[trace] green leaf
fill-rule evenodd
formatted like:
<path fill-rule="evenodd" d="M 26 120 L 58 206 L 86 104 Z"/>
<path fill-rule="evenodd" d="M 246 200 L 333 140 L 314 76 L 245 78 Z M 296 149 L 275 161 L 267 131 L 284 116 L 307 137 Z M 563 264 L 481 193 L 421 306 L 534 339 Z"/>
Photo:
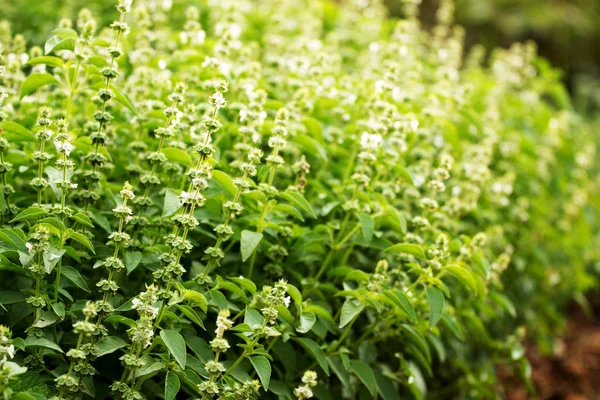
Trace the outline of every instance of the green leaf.
<path fill-rule="evenodd" d="M 130 327 L 132 327 L 136 325 L 135 321 L 131 319 L 121 315 L 111 315 L 104 320 L 105 323 L 118 323 L 127 325 Z"/>
<path fill-rule="evenodd" d="M 52 29 L 51 33 L 59 37 L 64 38 L 77 38 L 78 36 L 77 32 L 73 29 L 69 28 L 57 28 L 53 30 Z"/>
<path fill-rule="evenodd" d="M 410 184 L 414 186 L 414 181 L 412 176 L 410 172 L 404 166 L 400 165 L 396 165 L 395 168 L 398 173 L 402 177 Z"/>
<path fill-rule="evenodd" d="M 26 298 L 24 294 L 20 292 L 14 291 L 0 291 L 0 304 L 5 305 L 13 304 L 23 302 L 25 302 Z"/>
<path fill-rule="evenodd" d="M 374 372 L 377 384 L 379 394 L 383 400 L 400 400 L 398 389 L 394 385 L 392 379 L 391 379 L 384 375 L 380 372 L 376 370 Z"/>
<path fill-rule="evenodd" d="M 182 205 L 179 195 L 172 189 L 168 189 L 165 194 L 163 206 L 162 218 L 168 217 L 172 215 L 179 210 Z"/>
<path fill-rule="evenodd" d="M 263 317 L 261 315 L 256 309 L 252 308 L 246 308 L 244 315 L 244 323 L 251 327 L 253 329 L 255 329 L 261 327 L 264 321 Z"/>
<path fill-rule="evenodd" d="M 390 298 L 393 302 L 400 306 L 402 309 L 409 317 L 412 321 L 416 321 L 416 313 L 412 304 L 408 297 L 403 291 L 399 290 L 386 290 L 382 292 L 386 297 Z"/>
<path fill-rule="evenodd" d="M 25 347 L 41 347 L 50 349 L 56 351 L 60 353 L 64 353 L 62 349 L 55 343 L 49 340 L 42 337 L 28 336 L 25 340 Z"/>
<path fill-rule="evenodd" d="M 212 170 L 212 178 L 228 193 L 233 196 L 237 193 L 237 189 L 232 180 L 227 174 L 221 171 L 217 170 Z"/>
<path fill-rule="evenodd" d="M 46 85 L 53 84 L 59 84 L 58 80 L 52 75 L 47 73 L 35 73 L 28 76 L 22 84 L 21 87 L 20 98 L 24 98 L 23 97 Z"/>
<path fill-rule="evenodd" d="M 443 267 L 443 271 L 446 271 L 458 279 L 462 283 L 469 288 L 477 295 L 477 285 L 473 276 L 470 271 L 463 267 L 458 265 L 448 265 Z"/>
<path fill-rule="evenodd" d="M 245 230 L 243 230 L 241 234 L 241 249 L 242 261 L 245 262 L 252 254 L 260 242 L 264 235 L 261 233 Z"/>
<path fill-rule="evenodd" d="M 314 340 L 306 338 L 296 338 L 295 340 L 306 350 L 312 355 L 323 370 L 329 376 L 329 366 L 324 352 L 318 344 Z"/>
<path fill-rule="evenodd" d="M 97 212 L 92 212 L 92 216 L 96 223 L 101 227 L 108 233 L 111 233 L 111 229 L 110 224 L 106 217 L 104 217 L 101 213 Z"/>
<path fill-rule="evenodd" d="M 27 247 L 26 247 L 24 239 L 13 229 L 0 229 L 0 241 L 9 246 L 23 253 L 28 253 Z"/>
<path fill-rule="evenodd" d="M 383 251 L 397 253 L 406 253 L 422 259 L 426 259 L 425 254 L 421 246 L 415 244 L 405 243 L 400 243 L 387 248 Z"/>
<path fill-rule="evenodd" d="M 241 277 L 235 278 L 237 277 L 230 277 L 226 279 L 228 279 L 234 282 L 248 291 L 253 295 L 256 293 L 257 289 L 256 285 L 251 280 Z"/>
<path fill-rule="evenodd" d="M 96 347 L 99 353 L 98 356 L 99 357 L 112 353 L 117 350 L 127 345 L 127 342 L 120 338 L 115 336 L 106 336 L 100 339 L 96 345 Z"/>
<path fill-rule="evenodd" d="M 374 222 L 372 218 L 369 214 L 363 213 L 358 213 L 358 217 L 360 221 L 363 237 L 366 243 L 370 243 L 372 239 L 374 231 Z"/>
<path fill-rule="evenodd" d="M 10 397 L 11 400 L 37 400 L 39 399 L 32 394 L 34 393 L 26 392 L 20 392 L 16 394 L 15 394 Z"/>
<path fill-rule="evenodd" d="M 277 204 L 274 208 L 274 210 L 284 213 L 284 214 L 292 216 L 297 219 L 303 222 L 304 222 L 304 218 L 301 212 L 299 211 L 294 207 L 288 204 Z"/>
<path fill-rule="evenodd" d="M 191 156 L 183 150 L 178 148 L 164 148 L 162 151 L 163 153 L 169 161 L 179 163 L 192 168 L 193 162 Z"/>
<path fill-rule="evenodd" d="M 70 266 L 65 266 L 63 265 L 61 269 L 62 275 L 68 279 L 78 287 L 87 292 L 91 292 L 90 291 L 85 281 L 81 275 L 77 270 Z"/>
<path fill-rule="evenodd" d="M 49 213 L 45 210 L 41 208 L 37 207 L 29 207 L 20 213 L 9 222 L 11 223 L 21 221 L 28 221 L 34 219 L 39 218 L 48 214 Z"/>
<path fill-rule="evenodd" d="M 124 106 L 128 109 L 133 113 L 137 115 L 138 113 L 136 108 L 128 96 L 121 92 L 118 88 L 113 85 L 109 85 L 109 89 L 114 93 L 115 97 L 114 99 L 119 103 Z M 95 90 L 104 89 L 105 87 L 105 82 L 103 81 L 90 86 Z"/>
<path fill-rule="evenodd" d="M 300 325 L 295 330 L 301 333 L 306 333 L 310 331 L 314 325 L 316 321 L 316 316 L 314 313 L 310 312 L 303 312 L 300 318 Z"/>
<path fill-rule="evenodd" d="M 78 213 L 70 217 L 79 223 L 86 226 L 93 228 L 94 226 L 92 222 L 88 216 L 82 213 Z"/>
<path fill-rule="evenodd" d="M 67 250 L 63 249 L 60 250 L 50 246 L 43 254 L 43 261 L 46 273 L 49 275 Z"/>
<path fill-rule="evenodd" d="M 433 328 L 439 321 L 442 316 L 444 308 L 445 301 L 444 294 L 438 289 L 434 287 L 427 287 L 427 295 L 430 307 L 430 328 Z"/>
<path fill-rule="evenodd" d="M 378 392 L 378 387 L 374 372 L 369 365 L 364 362 L 360 360 L 350 360 L 350 368 L 359 379 L 367 388 L 371 394 L 375 398 Z"/>
<path fill-rule="evenodd" d="M 296 304 L 300 305 L 302 302 L 302 295 L 300 291 L 293 285 L 289 283 L 287 285 L 287 292 Z"/>
<path fill-rule="evenodd" d="M 414 328 L 406 324 L 402 324 L 402 326 L 406 332 L 408 336 L 421 352 L 426 356 L 427 360 L 431 360 L 431 355 L 427 344 L 423 336 Z"/>
<path fill-rule="evenodd" d="M 57 317 L 54 312 L 48 311 L 42 311 L 39 316 L 39 318 L 33 326 L 33 327 L 38 328 L 44 328 L 53 324 L 57 321 Z"/>
<path fill-rule="evenodd" d="M 68 238 L 73 239 L 87 248 L 95 254 L 95 251 L 93 246 L 89 239 L 87 237 L 80 233 L 76 232 L 71 229 L 69 229 L 68 236 Z"/>
<path fill-rule="evenodd" d="M 192 290 L 183 290 L 184 299 L 193 303 L 200 308 L 203 312 L 207 313 L 207 302 L 206 297 L 202 294 L 196 291 Z"/>
<path fill-rule="evenodd" d="M 304 312 L 308 312 L 313 313 L 317 316 L 324 319 L 329 320 L 327 321 L 333 322 L 333 318 L 331 315 L 327 310 L 320 306 L 311 304 L 311 305 L 304 307 Z"/>
<path fill-rule="evenodd" d="M 191 307 L 184 305 L 179 304 L 177 307 L 188 319 L 196 324 L 204 330 L 206 330 L 206 329 L 202 321 L 198 315 Z"/>
<path fill-rule="evenodd" d="M 137 251 L 127 251 L 125 254 L 124 261 L 128 275 L 136 269 L 141 261 L 143 256 L 141 252 Z"/>
<path fill-rule="evenodd" d="M 175 400 L 176 396 L 180 389 L 180 379 L 176 374 L 171 371 L 168 371 L 165 380 L 165 389 L 164 400 Z"/>
<path fill-rule="evenodd" d="M 211 298 L 220 310 L 225 310 L 228 306 L 227 298 L 219 291 L 214 289 L 209 291 L 209 294 Z"/>
<path fill-rule="evenodd" d="M 59 35 L 55 35 L 50 38 L 44 45 L 44 51 L 45 55 L 61 50 L 69 50 L 73 51 L 75 46 L 75 39 L 72 37 L 60 37 Z"/>
<path fill-rule="evenodd" d="M 313 218 L 317 218 L 310 204 L 300 193 L 292 191 L 288 191 L 286 192 L 280 193 L 280 196 L 286 200 L 299 208 L 305 212 Z"/>
<path fill-rule="evenodd" d="M 265 390 L 268 390 L 270 381 L 271 371 L 271 366 L 269 361 L 266 357 L 260 356 L 250 357 L 250 360 L 254 368 L 258 375 L 262 385 Z"/>
<path fill-rule="evenodd" d="M 349 299 L 344 302 L 342 308 L 340 318 L 340 322 L 339 327 L 342 328 L 348 324 L 357 317 L 364 308 L 364 306 L 361 302 L 356 299 Z"/>
<path fill-rule="evenodd" d="M 167 347 L 169 351 L 173 356 L 182 369 L 185 369 L 186 359 L 186 345 L 184 340 L 180 333 L 170 330 L 163 330 L 160 332 L 160 336 Z"/>
<path fill-rule="evenodd" d="M 47 65 L 55 67 L 60 68 L 62 69 L 64 66 L 64 62 L 60 58 L 52 56 L 41 56 L 39 57 L 35 57 L 27 61 L 28 62 L 24 65 L 41 65 L 39 64 Z"/>
<path fill-rule="evenodd" d="M 499 305 L 511 315 L 511 317 L 516 318 L 517 314 L 515 306 L 509 298 L 499 293 L 493 291 L 489 293 L 489 297 L 495 302 Z"/>
<path fill-rule="evenodd" d="M 23 142 L 21 141 L 30 142 L 34 142 L 37 140 L 30 130 L 15 122 L 11 121 L 6 121 L 0 125 L 3 131 L 3 136 L 7 139 L 12 142 Z"/>
<path fill-rule="evenodd" d="M 204 340 L 196 336 L 187 336 L 185 339 L 187 345 L 194 354 L 204 363 L 214 358 L 212 351 L 208 343 Z"/>

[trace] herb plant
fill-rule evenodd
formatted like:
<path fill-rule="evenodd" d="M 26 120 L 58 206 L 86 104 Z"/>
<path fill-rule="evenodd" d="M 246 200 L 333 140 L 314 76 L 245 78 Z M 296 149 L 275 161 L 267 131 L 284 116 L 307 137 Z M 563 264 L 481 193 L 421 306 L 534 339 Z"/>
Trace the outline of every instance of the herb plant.
<path fill-rule="evenodd" d="M 31 46 L 2 23 L 0 82 L 0 289 L 0 396 L 4 399 L 310 399 L 493 399 L 503 395 L 495 373 L 497 365 L 520 372 L 526 381 L 530 370 L 520 341 L 526 336 L 549 349 L 561 327 L 563 306 L 573 298 L 585 306 L 584 292 L 595 285 L 598 264 L 598 187 L 595 138 L 586 122 L 573 111 L 558 72 L 537 56 L 532 42 L 496 50 L 488 58 L 477 45 L 464 55 L 463 30 L 452 24 L 453 3 L 442 0 L 433 30 L 420 28 L 417 0 L 403 0 L 405 19 L 389 20 L 381 1 L 199 1 L 186 8 L 181 3 L 119 0 L 116 21 L 103 29 L 87 9 L 80 10 L 77 20 L 63 19 L 42 48 Z"/>

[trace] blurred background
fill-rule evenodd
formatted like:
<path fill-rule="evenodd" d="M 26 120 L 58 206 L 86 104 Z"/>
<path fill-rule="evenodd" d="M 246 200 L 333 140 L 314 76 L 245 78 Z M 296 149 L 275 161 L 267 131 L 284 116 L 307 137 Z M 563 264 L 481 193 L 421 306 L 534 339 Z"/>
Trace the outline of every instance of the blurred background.
<path fill-rule="evenodd" d="M 456 21 L 465 27 L 467 32 L 467 47 L 475 43 L 481 43 L 489 50 L 497 46 L 507 47 L 511 42 L 533 40 L 538 44 L 541 55 L 563 71 L 563 79 L 574 99 L 574 103 L 580 112 L 590 115 L 600 110 L 600 0 L 456 0 Z M 87 7 L 107 23 L 115 17 L 114 0 L 0 0 L 0 20 L 5 19 L 11 21 L 14 31 L 20 32 L 36 44 L 43 44 L 48 34 L 62 16 L 74 17 L 80 8 Z M 439 0 L 422 0 L 421 16 L 424 26 L 433 24 Z M 401 17 L 401 3 L 397 0 L 385 0 L 391 15 Z M 160 0 L 173 2 L 177 9 L 183 9 L 198 0 Z"/>

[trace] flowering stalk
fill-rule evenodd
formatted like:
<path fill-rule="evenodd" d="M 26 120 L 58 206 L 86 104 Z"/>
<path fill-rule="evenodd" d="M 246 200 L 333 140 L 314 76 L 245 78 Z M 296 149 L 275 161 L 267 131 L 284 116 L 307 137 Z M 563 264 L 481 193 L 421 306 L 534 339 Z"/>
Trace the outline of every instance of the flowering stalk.
<path fill-rule="evenodd" d="M 132 308 L 138 312 L 139 317 L 134 326 L 127 331 L 131 341 L 128 353 L 119 358 L 125 366 L 125 368 L 120 380 L 111 385 L 111 389 L 114 394 L 116 400 L 122 397 L 128 400 L 135 400 L 143 398 L 140 393 L 135 390 L 135 371 L 144 365 L 140 352 L 151 345 L 154 334 L 154 322 L 158 314 L 158 308 L 154 307 L 158 299 L 158 288 L 153 284 L 148 286 L 146 291 L 141 293 L 132 300 Z"/>
<path fill-rule="evenodd" d="M 286 281 L 280 280 L 273 286 L 265 285 L 260 293 L 257 293 L 257 303 L 263 306 L 260 310 L 263 320 L 262 324 L 258 327 L 253 327 L 253 338 L 237 360 L 229 368 L 223 377 L 226 377 L 233 372 L 238 365 L 247 357 L 252 355 L 254 348 L 262 338 L 277 337 L 281 335 L 280 331 L 273 327 L 278 317 L 277 307 L 289 307 L 291 299 L 286 294 L 288 289 Z"/>
<path fill-rule="evenodd" d="M 268 179 L 266 184 L 261 184 L 261 187 L 266 194 L 265 204 L 261 213 L 257 229 L 257 233 L 262 233 L 265 228 L 265 220 L 271 208 L 270 198 L 278 191 L 273 185 L 276 169 L 282 167 L 284 163 L 284 159 L 278 154 L 287 144 L 286 136 L 288 136 L 289 112 L 285 107 L 278 110 L 275 120 L 275 125 L 268 143 L 269 147 L 273 149 L 270 155 L 266 158 L 266 162 L 269 167 Z M 256 259 L 256 251 L 254 251 L 251 257 L 247 276 L 251 279 Z"/>
<path fill-rule="evenodd" d="M 15 213 L 16 209 L 15 207 L 11 206 L 9 198 L 14 192 L 12 185 L 8 184 L 6 175 L 12 170 L 12 164 L 5 161 L 5 152 L 8 150 L 9 144 L 5 137 L 0 136 L 0 180 L 2 195 L 4 199 L 5 207 L 1 210 L 4 217 L 6 210 L 9 215 Z M 4 100 L 8 95 L 4 87 L 0 85 L 0 107 L 2 107 Z M 0 82 L 4 80 L 6 70 L 4 65 L 0 65 Z M 6 115 L 0 108 L 0 122 L 4 122 L 6 119 Z M 0 43 L 0 62 L 4 60 L 3 53 L 4 49 Z M 0 135 L 2 134 L 3 130 L 4 129 L 0 128 Z"/>
<path fill-rule="evenodd" d="M 54 208 L 54 213 L 59 215 L 64 224 L 65 218 L 73 215 L 73 210 L 66 206 L 66 198 L 70 190 L 77 188 L 77 184 L 71 182 L 69 171 L 72 171 L 74 167 L 74 162 L 68 159 L 71 152 L 75 147 L 69 141 L 70 137 L 68 133 L 68 124 L 65 119 L 60 119 L 57 123 L 57 134 L 54 140 L 55 147 L 59 156 L 55 164 L 57 168 L 61 173 L 62 180 L 56 184 L 61 190 L 61 195 L 60 206 Z M 54 302 L 58 300 L 59 289 L 62 265 L 62 255 L 57 264 L 55 283 Z"/>
<path fill-rule="evenodd" d="M 73 394 L 82 390 L 82 376 L 91 375 L 95 374 L 95 369 L 88 364 L 87 359 L 92 351 L 93 346 L 85 345 L 83 342 L 84 337 L 91 337 L 95 334 L 96 330 L 95 324 L 89 321 L 99 313 L 94 302 L 88 302 L 86 306 L 82 311 L 85 318 L 73 324 L 73 332 L 79 335 L 75 348 L 70 349 L 67 353 L 67 357 L 70 359 L 69 368 L 67 372 L 57 377 L 55 381 L 58 388 L 58 395 L 53 397 L 51 400 L 65 400 L 64 396 L 65 392 Z M 73 376 L 75 371 L 78 376 Z"/>
<path fill-rule="evenodd" d="M 364 132 L 361 137 L 360 145 L 363 150 L 357 155 L 361 162 L 356 173 L 350 177 L 356 183 L 350 199 L 343 206 L 346 214 L 339 231 L 332 241 L 330 250 L 326 258 L 314 278 L 318 280 L 326 270 L 336 251 L 344 245 L 360 227 L 359 223 L 342 238 L 342 234 L 344 234 L 351 215 L 351 211 L 359 211 L 359 206 L 357 196 L 361 189 L 369 185 L 370 178 L 367 172 L 368 166 L 376 161 L 376 157 L 374 153 L 380 145 L 383 139 L 381 134 L 377 132 L 371 134 Z"/>
<path fill-rule="evenodd" d="M 196 150 L 200 155 L 196 168 L 188 170 L 187 174 L 191 181 L 187 191 L 181 193 L 180 198 L 182 205 L 181 211 L 173 217 L 174 225 L 173 232 L 166 237 L 166 242 L 170 247 L 169 253 L 164 253 L 158 256 L 164 267 L 154 273 L 155 278 L 162 283 L 166 283 L 166 290 L 161 297 L 168 298 L 172 280 L 186 272 L 179 262 L 183 253 L 189 253 L 193 247 L 186 238 L 190 230 L 198 226 L 199 222 L 193 215 L 195 208 L 203 206 L 205 199 L 201 192 L 208 187 L 208 182 L 212 175 L 212 165 L 206 160 L 213 155 L 215 150 L 210 142 L 213 135 L 220 129 L 221 125 L 217 118 L 217 112 L 227 104 L 222 94 L 228 90 L 226 81 L 219 80 L 215 86 L 215 93 L 210 97 L 209 102 L 213 106 L 212 115 L 204 120 L 204 125 L 206 129 L 206 136 L 203 143 L 198 146 Z M 160 323 L 165 304 L 163 300 L 161 304 L 156 326 Z M 181 229 L 181 237 L 179 234 Z"/>
<path fill-rule="evenodd" d="M 40 207 L 42 204 L 42 195 L 44 191 L 49 185 L 48 181 L 43 177 L 44 166 L 53 156 L 45 151 L 45 145 L 47 141 L 51 140 L 54 133 L 50 128 L 52 122 L 50 118 L 51 114 L 51 109 L 47 107 L 41 107 L 39 115 L 36 124 L 40 129 L 35 135 L 39 143 L 39 148 L 33 153 L 33 160 L 38 163 L 38 170 L 37 177 L 32 180 L 30 184 L 37 192 L 37 203 Z"/>
<path fill-rule="evenodd" d="M 92 167 L 91 171 L 83 171 L 83 178 L 88 184 L 87 190 L 81 193 L 86 203 L 86 211 L 88 210 L 91 203 L 99 199 L 99 194 L 94 191 L 93 187 L 102 178 L 97 169 L 105 164 L 105 156 L 99 153 L 100 145 L 104 146 L 108 138 L 104 129 L 110 122 L 112 118 L 111 114 L 107 111 L 107 103 L 116 96 L 110 88 L 110 82 L 118 76 L 118 72 L 116 69 L 116 61 L 123 53 L 119 47 L 121 38 L 129 33 L 129 27 L 124 21 L 125 15 L 130 11 L 132 0 L 120 0 L 117 6 L 120 16 L 119 21 L 113 22 L 110 26 L 113 31 L 116 31 L 116 36 L 112 47 L 109 48 L 110 59 L 109 66 L 104 68 L 101 73 L 105 80 L 105 86 L 98 91 L 98 95 L 102 102 L 100 110 L 95 112 L 94 117 L 97 123 L 97 130 L 90 136 L 95 149 L 85 157 Z"/>
<path fill-rule="evenodd" d="M 183 105 L 185 100 L 184 96 L 186 90 L 186 86 L 183 82 L 178 82 L 174 91 L 168 96 L 171 103 L 170 107 L 165 108 L 164 112 L 166 119 L 163 127 L 156 129 L 155 134 L 159 139 L 159 143 L 156 151 L 148 155 L 147 159 L 151 166 L 150 172 L 141 176 L 140 181 L 145 187 L 143 195 L 133 200 L 135 204 L 141 207 L 146 208 L 152 205 L 152 201 L 148 198 L 151 188 L 160 185 L 160 180 L 156 175 L 159 166 L 167 161 L 166 157 L 162 152 L 165 141 L 174 136 L 174 131 L 173 120 L 180 112 L 179 107 Z"/>
<path fill-rule="evenodd" d="M 228 210 L 224 223 L 219 225 L 214 229 L 218 236 L 215 246 L 207 248 L 205 252 L 206 256 L 209 260 L 208 263 L 201 276 L 197 278 L 199 283 L 203 283 L 214 267 L 219 265 L 221 260 L 224 258 L 224 253 L 221 248 L 222 243 L 228 239 L 233 234 L 233 230 L 229 225 L 232 219 L 241 213 L 243 207 L 239 201 L 241 194 L 249 189 L 250 185 L 246 180 L 249 176 L 253 176 L 257 174 L 256 164 L 258 164 L 262 155 L 262 151 L 252 147 L 248 156 L 248 162 L 241 165 L 240 169 L 243 173 L 242 177 L 234 180 L 234 183 L 237 189 L 232 201 L 228 201 L 224 205 L 225 210 Z"/>

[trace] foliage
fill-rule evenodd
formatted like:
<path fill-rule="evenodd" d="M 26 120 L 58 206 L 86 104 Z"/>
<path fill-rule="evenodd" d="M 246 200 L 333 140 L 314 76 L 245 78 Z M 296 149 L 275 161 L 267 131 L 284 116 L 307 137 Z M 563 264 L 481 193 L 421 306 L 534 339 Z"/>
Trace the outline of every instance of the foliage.
<path fill-rule="evenodd" d="M 380 2 L 266 1 L 215 1 L 188 8 L 181 24 L 167 2 L 120 1 L 111 28 L 99 30 L 91 11 L 81 10 L 76 21 L 63 19 L 42 48 L 28 48 L 21 35 L 2 35 L 0 171 L 1 178 L 0 281 L 0 385 L 4 399 L 113 399 L 382 398 L 495 398 L 501 395 L 494 369 L 501 364 L 528 376 L 528 364 L 520 343 L 526 334 L 549 346 L 560 329 L 562 306 L 573 297 L 584 305 L 583 293 L 596 283 L 598 185 L 594 135 L 573 109 L 554 69 L 537 57 L 532 43 L 494 52 L 487 66 L 478 47 L 462 63 L 464 30 L 452 25 L 452 2 L 443 1 L 432 33 L 420 29 L 415 1 L 406 1 L 407 19 L 389 20 Z"/>

